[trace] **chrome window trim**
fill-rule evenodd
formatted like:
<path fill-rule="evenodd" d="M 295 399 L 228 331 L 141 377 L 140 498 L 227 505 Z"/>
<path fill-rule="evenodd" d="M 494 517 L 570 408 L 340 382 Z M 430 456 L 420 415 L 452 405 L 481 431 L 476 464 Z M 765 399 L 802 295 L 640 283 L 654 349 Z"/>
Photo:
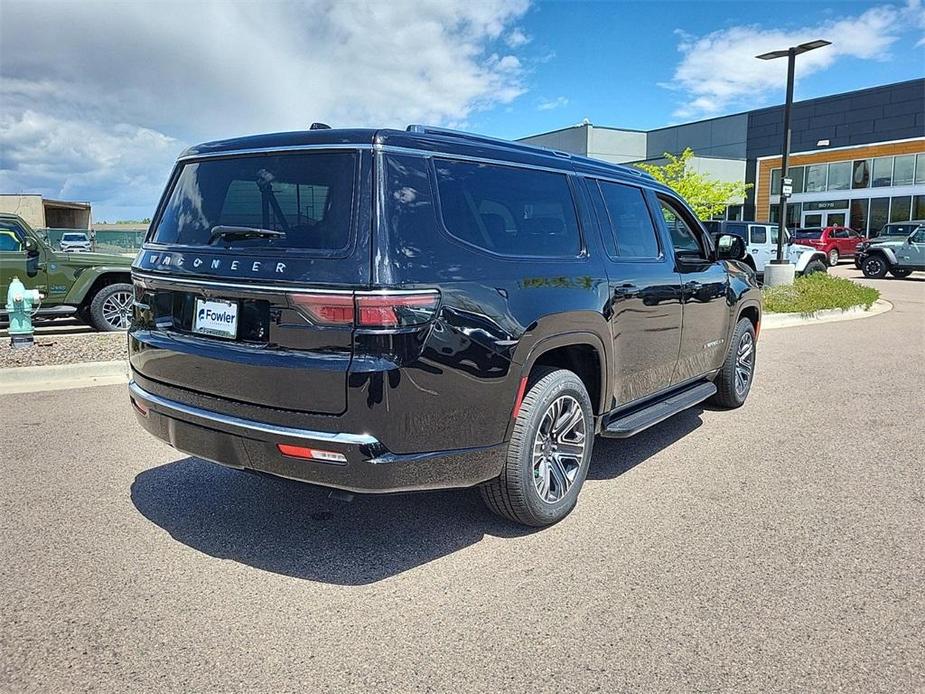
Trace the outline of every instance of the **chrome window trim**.
<path fill-rule="evenodd" d="M 286 153 L 297 151 L 336 150 L 371 150 L 374 145 L 367 143 L 334 143 L 330 144 L 317 144 L 277 146 L 262 148 L 251 148 L 192 154 L 179 157 L 177 162 L 210 158 L 259 154 Z"/>
<path fill-rule="evenodd" d="M 155 395 L 144 390 L 133 380 L 129 382 L 130 394 L 146 403 L 154 405 L 168 412 L 157 412 L 170 417 L 172 412 L 180 413 L 194 418 L 211 422 L 246 431 L 255 431 L 270 435 L 347 445 L 375 445 L 380 443 L 375 437 L 367 434 L 333 433 L 287 427 L 221 414 L 213 411 L 187 405 Z"/>

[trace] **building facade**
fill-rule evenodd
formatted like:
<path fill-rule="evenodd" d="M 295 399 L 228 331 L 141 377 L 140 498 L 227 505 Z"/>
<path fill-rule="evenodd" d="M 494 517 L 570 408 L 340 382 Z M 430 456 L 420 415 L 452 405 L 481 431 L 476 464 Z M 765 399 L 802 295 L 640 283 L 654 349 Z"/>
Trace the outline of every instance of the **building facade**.
<path fill-rule="evenodd" d="M 886 222 L 925 218 L 925 78 L 794 103 L 792 112 L 790 174 L 794 192 L 787 205 L 788 226 L 846 225 L 873 236 Z M 596 127 L 588 123 L 521 139 L 529 143 L 619 163 L 662 162 L 664 153 L 679 154 L 688 147 L 694 152 L 693 167 L 724 181 L 743 181 L 753 186 L 743 200 L 729 201 L 726 218 L 779 221 L 780 155 L 783 138 L 783 105 L 642 132 Z M 612 147 L 611 140 L 632 141 L 633 146 Z M 633 153 L 644 151 L 644 155 L 632 160 Z"/>
<path fill-rule="evenodd" d="M 74 229 L 90 229 L 92 220 L 91 213 L 91 207 L 90 203 L 62 201 L 48 199 L 36 194 L 0 194 L 0 212 L 16 213 L 35 229 L 53 228 Z"/>

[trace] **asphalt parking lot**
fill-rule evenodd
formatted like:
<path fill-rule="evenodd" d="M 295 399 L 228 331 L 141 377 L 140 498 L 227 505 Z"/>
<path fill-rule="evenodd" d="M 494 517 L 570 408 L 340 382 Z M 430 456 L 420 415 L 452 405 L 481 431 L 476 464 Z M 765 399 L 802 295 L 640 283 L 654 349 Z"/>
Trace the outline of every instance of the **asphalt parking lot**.
<path fill-rule="evenodd" d="M 135 422 L 122 385 L 1 397 L 0 572 L 0 691 L 446 691 L 785 690 L 922 691 L 925 677 L 925 280 L 921 272 L 912 279 L 871 281 L 896 308 L 864 320 L 767 331 L 759 338 L 757 379 L 746 407 L 732 413 L 697 408 L 627 441 L 598 441 L 588 482 L 574 514 L 555 527 L 530 532 L 489 516 L 472 490 L 361 499 L 347 505 L 305 485 L 249 475 L 185 457 L 147 435 Z M 844 265 L 837 274 L 860 275 Z"/>

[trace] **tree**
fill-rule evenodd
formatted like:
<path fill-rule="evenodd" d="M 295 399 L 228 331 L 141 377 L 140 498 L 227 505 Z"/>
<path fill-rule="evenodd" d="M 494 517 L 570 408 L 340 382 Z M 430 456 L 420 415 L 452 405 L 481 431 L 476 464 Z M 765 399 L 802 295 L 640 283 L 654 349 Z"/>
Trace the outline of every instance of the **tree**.
<path fill-rule="evenodd" d="M 641 163 L 636 166 L 671 188 L 685 199 L 700 219 L 709 219 L 718 214 L 722 213 L 732 200 L 742 200 L 752 185 L 741 182 L 725 182 L 717 180 L 708 174 L 700 173 L 689 166 L 694 154 L 690 148 L 686 148 L 679 157 L 666 152 L 663 156 L 668 162 L 664 165 L 645 164 Z"/>

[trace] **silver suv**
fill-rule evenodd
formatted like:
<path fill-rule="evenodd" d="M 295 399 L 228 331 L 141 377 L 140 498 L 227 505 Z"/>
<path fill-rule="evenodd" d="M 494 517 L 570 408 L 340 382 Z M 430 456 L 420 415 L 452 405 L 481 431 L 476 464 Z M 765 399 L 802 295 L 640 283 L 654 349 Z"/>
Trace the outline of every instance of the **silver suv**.
<path fill-rule="evenodd" d="M 86 233 L 77 232 L 65 232 L 59 243 L 60 250 L 67 252 L 77 251 L 88 252 L 92 252 L 92 244 Z"/>
<path fill-rule="evenodd" d="M 913 222 L 887 225 L 878 237 L 870 243 L 858 248 L 859 266 L 865 277 L 877 279 L 885 276 L 887 272 L 897 278 L 906 278 L 914 271 L 925 271 L 925 222 Z"/>

